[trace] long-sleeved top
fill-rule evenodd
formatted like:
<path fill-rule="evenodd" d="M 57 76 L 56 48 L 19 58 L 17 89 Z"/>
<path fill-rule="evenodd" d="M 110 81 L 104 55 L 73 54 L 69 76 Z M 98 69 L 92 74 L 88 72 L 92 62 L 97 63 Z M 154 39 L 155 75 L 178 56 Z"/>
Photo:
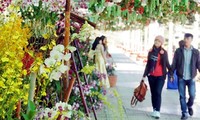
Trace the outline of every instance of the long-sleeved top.
<path fill-rule="evenodd" d="M 175 52 L 172 65 L 171 68 L 171 75 L 173 75 L 173 73 L 176 69 L 176 73 L 178 77 L 183 79 L 184 77 L 184 69 L 188 69 L 184 64 L 187 60 L 184 56 L 184 48 L 178 48 Z M 200 55 L 199 50 L 198 50 L 194 48 L 192 49 L 191 62 L 189 67 L 190 69 L 191 75 L 191 79 L 194 79 L 195 78 L 197 74 L 197 70 L 199 70 L 200 73 Z"/>

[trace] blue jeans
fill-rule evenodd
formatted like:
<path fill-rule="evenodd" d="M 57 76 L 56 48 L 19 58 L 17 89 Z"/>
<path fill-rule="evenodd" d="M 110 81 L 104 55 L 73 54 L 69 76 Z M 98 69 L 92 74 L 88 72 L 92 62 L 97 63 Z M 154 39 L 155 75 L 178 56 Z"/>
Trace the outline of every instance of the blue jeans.
<path fill-rule="evenodd" d="M 159 111 L 160 111 L 161 104 L 162 98 L 161 93 L 162 95 L 162 91 L 165 81 L 165 77 L 163 76 L 156 77 L 154 76 L 148 76 L 149 86 L 150 84 L 151 97 L 152 105 L 154 110 Z"/>
<path fill-rule="evenodd" d="M 187 114 L 188 112 L 188 107 L 190 108 L 192 107 L 194 102 L 196 89 L 195 85 L 195 81 L 193 79 L 189 80 L 179 79 L 178 82 L 178 88 L 180 96 L 180 102 L 182 113 L 183 114 Z M 187 103 L 186 102 L 186 86 L 188 87 L 189 97 L 189 99 Z"/>

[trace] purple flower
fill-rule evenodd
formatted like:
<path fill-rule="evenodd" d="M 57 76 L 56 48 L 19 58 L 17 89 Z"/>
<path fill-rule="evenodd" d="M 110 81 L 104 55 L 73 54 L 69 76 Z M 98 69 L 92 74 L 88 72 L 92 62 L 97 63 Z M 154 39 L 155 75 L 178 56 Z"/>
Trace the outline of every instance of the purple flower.
<path fill-rule="evenodd" d="M 77 109 L 81 106 L 77 103 L 74 103 L 72 107 L 74 111 L 75 110 L 79 110 Z"/>
<path fill-rule="evenodd" d="M 63 111 L 63 107 L 62 106 L 58 106 L 59 111 Z"/>
<path fill-rule="evenodd" d="M 52 113 L 50 112 L 47 113 L 49 118 L 53 117 L 52 116 Z"/>

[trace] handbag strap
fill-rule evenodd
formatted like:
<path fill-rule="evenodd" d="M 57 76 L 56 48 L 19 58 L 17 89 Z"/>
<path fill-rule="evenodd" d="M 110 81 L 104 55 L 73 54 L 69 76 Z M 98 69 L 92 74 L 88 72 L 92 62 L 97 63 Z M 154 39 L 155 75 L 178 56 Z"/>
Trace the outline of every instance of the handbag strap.
<path fill-rule="evenodd" d="M 137 105 L 138 101 L 134 96 L 133 96 L 131 100 L 131 106 L 134 107 Z"/>

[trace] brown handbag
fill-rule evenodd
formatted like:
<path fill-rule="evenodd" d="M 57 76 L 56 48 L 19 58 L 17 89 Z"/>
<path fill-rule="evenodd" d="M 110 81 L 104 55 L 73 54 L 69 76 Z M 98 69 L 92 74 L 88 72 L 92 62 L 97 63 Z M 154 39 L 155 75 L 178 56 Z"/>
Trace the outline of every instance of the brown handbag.
<path fill-rule="evenodd" d="M 145 99 L 146 94 L 147 90 L 147 86 L 144 81 L 145 80 L 141 80 L 140 85 L 138 87 L 134 89 L 133 96 L 131 100 L 131 105 L 132 107 L 136 106 L 138 101 L 141 102 Z"/>

